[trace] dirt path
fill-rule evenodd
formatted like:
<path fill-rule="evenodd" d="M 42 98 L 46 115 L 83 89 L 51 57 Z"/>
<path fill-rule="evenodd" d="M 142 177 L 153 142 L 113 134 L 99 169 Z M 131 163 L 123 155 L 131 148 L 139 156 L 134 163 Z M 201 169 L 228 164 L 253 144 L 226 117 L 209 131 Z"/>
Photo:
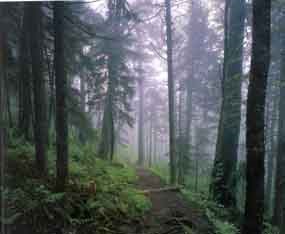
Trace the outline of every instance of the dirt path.
<path fill-rule="evenodd" d="M 162 192 L 149 193 L 147 196 L 151 199 L 152 204 L 152 208 L 145 216 L 140 226 L 142 226 L 135 232 L 141 234 L 180 234 L 187 233 L 185 228 L 189 227 L 197 234 L 211 234 L 210 227 L 208 223 L 199 210 L 192 207 L 191 208 L 191 204 L 186 201 L 179 192 L 175 191 L 166 191 Z M 144 169 L 137 169 L 138 180 L 137 187 L 142 190 L 151 189 L 156 189 L 165 187 L 165 184 L 160 178 L 149 171 Z"/>

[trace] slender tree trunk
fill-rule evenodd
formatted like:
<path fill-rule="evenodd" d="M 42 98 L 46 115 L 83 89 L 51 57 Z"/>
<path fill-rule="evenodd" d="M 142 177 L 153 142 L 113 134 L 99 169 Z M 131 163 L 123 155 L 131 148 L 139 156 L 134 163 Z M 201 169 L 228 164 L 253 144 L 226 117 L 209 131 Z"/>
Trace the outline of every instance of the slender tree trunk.
<path fill-rule="evenodd" d="M 246 124 L 247 128 L 246 135 L 247 161 L 246 178 L 247 182 L 246 189 L 246 198 L 244 224 L 243 227 L 242 234 L 261 234 L 263 227 L 264 201 L 264 163 L 265 147 L 264 143 L 265 139 L 264 132 L 264 120 L 267 78 L 270 60 L 270 35 L 271 31 L 270 27 L 271 23 L 271 0 L 253 0 L 253 24 L 252 31 L 253 37 L 250 76 L 250 81 L 248 93 Z"/>
<path fill-rule="evenodd" d="M 273 185 L 273 179 L 274 161 L 276 149 L 276 143 L 274 135 L 275 133 L 275 129 L 277 117 L 277 110 L 278 106 L 277 103 L 277 99 L 274 94 L 274 96 L 272 101 L 273 103 L 272 112 L 268 113 L 267 116 L 271 116 L 271 120 L 266 120 L 267 123 L 268 121 L 268 129 L 266 128 L 267 130 L 268 140 L 267 161 L 267 176 L 265 193 L 266 203 L 266 207 L 268 210 L 269 215 L 271 215 L 272 201 L 273 189 L 272 191 Z M 276 90 L 272 90 L 273 93 Z"/>
<path fill-rule="evenodd" d="M 180 84 L 179 102 L 178 121 L 178 132 L 179 130 L 178 137 L 178 149 L 179 147 L 178 154 L 178 184 L 184 184 L 184 168 L 185 158 L 187 154 L 187 152 L 185 152 L 186 145 L 185 138 L 185 133 L 183 130 L 182 124 L 183 120 L 182 116 L 183 114 L 183 107 L 182 109 L 183 103 L 183 97 L 182 84 Z"/>
<path fill-rule="evenodd" d="M 138 165 L 143 167 L 145 159 L 144 150 L 144 129 L 143 125 L 144 117 L 144 86 L 142 78 L 140 78 L 138 82 L 139 88 L 139 114 L 138 133 Z"/>
<path fill-rule="evenodd" d="M 1 179 L 0 183 L 1 188 L 5 186 L 5 170 L 6 164 L 5 166 L 6 156 L 6 140 L 8 124 L 7 123 L 7 111 L 6 102 L 7 94 L 5 89 L 7 80 L 7 41 L 7 14 L 6 16 L 7 10 L 7 4 L 3 3 L 0 3 L 0 171 L 0 179 Z M 1 209 L 0 213 L 1 217 L 5 217 L 5 212 L 4 195 L 2 192 L 0 196 L 1 198 L 0 205 Z M 1 233 L 5 233 L 5 225 L 1 221 Z"/>
<path fill-rule="evenodd" d="M 85 113 L 86 111 L 86 89 L 85 84 L 86 86 L 85 79 L 83 73 L 81 73 L 80 76 L 80 104 L 82 113 Z M 82 144 L 83 143 L 85 142 L 85 135 L 83 130 L 81 129 L 79 129 L 79 138 Z"/>
<path fill-rule="evenodd" d="M 188 57 L 189 55 L 189 62 L 188 75 L 186 83 L 186 117 L 185 135 L 183 140 L 184 142 L 185 152 L 183 152 L 185 159 L 189 157 L 189 160 L 192 155 L 191 144 L 192 141 L 191 136 L 192 114 L 192 98 L 193 94 L 192 89 L 192 84 L 194 76 L 193 76 L 195 72 L 194 65 L 194 56 L 193 52 L 195 48 L 194 42 L 195 34 L 193 30 L 196 21 L 196 15 L 194 14 L 195 10 L 194 11 L 195 4 L 198 4 L 193 0 L 191 0 L 189 4 L 190 4 L 190 9 L 191 13 L 189 21 L 190 21 L 189 24 L 191 28 L 189 38 L 189 49 L 190 51 Z M 188 165 L 184 163 L 183 168 L 183 174 L 186 174 L 188 169 Z"/>
<path fill-rule="evenodd" d="M 158 145 L 157 140 L 157 130 L 155 126 L 153 129 L 153 164 L 156 164 L 157 162 L 157 154 L 158 156 L 157 147 L 157 143 Z"/>
<path fill-rule="evenodd" d="M 238 148 L 241 114 L 241 85 L 242 75 L 243 53 L 243 47 L 245 12 L 245 0 L 238 0 L 232 1 L 230 0 L 226 2 L 225 27 L 225 40 L 224 75 L 222 84 L 223 96 L 220 120 L 219 125 L 219 130 L 216 148 L 215 162 L 213 172 L 212 185 L 212 189 L 214 199 L 226 207 L 234 207 L 236 202 L 235 193 L 235 173 L 237 165 Z"/>
<path fill-rule="evenodd" d="M 195 191 L 198 192 L 198 181 L 199 177 L 198 179 L 199 175 L 199 165 L 198 156 L 198 152 L 196 152 L 195 159 Z"/>
<path fill-rule="evenodd" d="M 175 95 L 173 73 L 173 58 L 172 33 L 172 29 L 171 24 L 172 26 L 171 9 L 171 0 L 165 0 L 166 13 L 166 17 L 167 51 L 167 57 L 168 79 L 168 91 L 169 113 L 169 143 L 170 165 L 170 182 L 171 184 L 175 184 L 177 179 L 177 175 L 176 154 L 176 144 L 175 117 L 175 109 L 174 105 L 175 101 Z"/>
<path fill-rule="evenodd" d="M 32 64 L 33 85 L 34 95 L 35 123 L 34 124 L 35 149 L 36 153 L 36 167 L 38 170 L 40 176 L 45 176 L 47 172 L 46 153 L 48 136 L 47 125 L 48 127 L 47 118 L 46 93 L 45 88 L 45 83 L 43 71 L 43 64 L 42 43 L 43 39 L 42 26 L 42 20 L 43 16 L 42 9 L 42 3 L 38 2 L 28 3 L 29 25 L 29 36 Z"/>
<path fill-rule="evenodd" d="M 6 82 L 6 87 L 5 85 L 7 95 L 6 100 L 7 116 L 8 120 L 9 128 L 14 128 L 14 124 L 11 108 L 11 102 L 10 100 L 13 95 L 10 94 L 11 90 L 10 91 L 10 86 L 8 82 Z"/>
<path fill-rule="evenodd" d="M 280 229 L 281 233 L 285 233 L 285 196 L 284 198 L 285 192 L 285 107 L 285 49 L 285 32 L 284 23 L 285 15 L 285 11 L 283 8 L 282 13 L 282 20 L 280 20 L 280 25 L 281 33 L 280 37 L 281 43 L 281 63 L 280 86 L 280 91 L 279 112 L 278 135 L 278 141 L 276 169 L 275 192 L 275 197 L 274 214 L 273 221 Z"/>
<path fill-rule="evenodd" d="M 153 128 L 153 113 L 151 113 L 151 115 L 149 125 L 149 167 L 152 167 L 153 159 L 152 151 L 154 150 L 152 150 L 153 146 L 153 136 L 152 132 Z"/>
<path fill-rule="evenodd" d="M 64 2 L 54 2 L 54 26 L 55 48 L 55 58 L 54 65 L 55 63 L 56 98 L 56 134 L 57 156 L 57 169 L 56 186 L 58 191 L 65 191 L 65 186 L 68 180 L 68 131 L 67 108 L 66 100 L 67 94 L 67 82 L 65 70 L 64 42 L 64 33 L 65 29 L 64 24 L 64 14 L 65 10 Z"/>
<path fill-rule="evenodd" d="M 52 132 L 53 123 L 53 119 L 55 115 L 55 89 L 54 85 L 55 81 L 54 74 L 55 73 L 54 68 L 54 64 L 52 64 L 52 57 L 51 59 L 48 53 L 48 49 L 46 47 L 44 48 L 45 60 L 47 65 L 49 81 L 49 95 L 48 114 L 48 127 Z"/>
<path fill-rule="evenodd" d="M 31 115 L 32 111 L 31 106 L 32 99 L 31 88 L 31 81 L 30 77 L 31 75 L 30 70 L 28 38 L 27 34 L 29 29 L 28 14 L 28 8 L 25 3 L 24 10 L 23 23 L 22 28 L 20 46 L 19 65 L 20 69 L 19 76 L 19 116 L 18 125 L 20 135 L 24 136 L 24 140 L 30 140 L 29 133 L 30 128 L 31 124 Z"/>

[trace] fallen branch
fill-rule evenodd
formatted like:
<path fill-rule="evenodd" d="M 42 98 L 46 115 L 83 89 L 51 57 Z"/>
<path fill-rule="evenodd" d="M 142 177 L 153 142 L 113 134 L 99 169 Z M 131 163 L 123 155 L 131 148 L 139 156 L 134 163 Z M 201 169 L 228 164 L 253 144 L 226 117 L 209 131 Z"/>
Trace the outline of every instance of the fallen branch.
<path fill-rule="evenodd" d="M 175 186 L 173 187 L 166 187 L 162 188 L 154 189 L 143 190 L 142 193 L 145 194 L 154 193 L 167 192 L 169 191 L 178 192 L 183 188 L 179 186 Z"/>

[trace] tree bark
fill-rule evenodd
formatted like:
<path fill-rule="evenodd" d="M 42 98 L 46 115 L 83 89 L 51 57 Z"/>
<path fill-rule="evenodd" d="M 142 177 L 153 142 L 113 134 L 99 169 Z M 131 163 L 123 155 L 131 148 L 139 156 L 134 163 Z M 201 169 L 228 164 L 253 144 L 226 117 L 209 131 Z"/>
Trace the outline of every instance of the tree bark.
<path fill-rule="evenodd" d="M 170 182 L 171 184 L 175 184 L 177 179 L 177 175 L 176 154 L 176 139 L 175 134 L 176 136 L 175 125 L 175 109 L 174 105 L 175 101 L 174 85 L 173 72 L 173 54 L 172 37 L 171 6 L 171 0 L 165 0 L 166 14 L 166 26 L 167 48 L 167 58 L 168 80 L 168 91 L 169 113 L 169 144 L 170 166 Z"/>
<path fill-rule="evenodd" d="M 41 7 L 42 7 L 42 3 L 38 2 L 28 4 L 29 26 L 29 37 L 32 66 L 33 83 L 34 99 L 35 119 L 34 128 L 35 146 L 36 162 L 36 167 L 38 171 L 39 176 L 45 176 L 47 172 L 47 168 L 46 155 L 48 135 L 47 126 L 48 126 L 47 119 L 46 92 L 45 82 L 44 78 L 43 69 L 43 63 L 42 44 L 43 40 L 42 23 L 43 15 Z"/>
<path fill-rule="evenodd" d="M 153 134 L 152 135 L 153 129 L 153 113 L 151 113 L 149 124 L 149 156 L 148 154 L 149 158 L 149 165 L 150 169 L 152 167 L 153 159 Z"/>
<path fill-rule="evenodd" d="M 22 28 L 20 44 L 19 67 L 20 67 L 19 76 L 19 118 L 18 122 L 19 134 L 23 136 L 26 141 L 30 140 L 30 134 L 29 134 L 31 123 L 32 106 L 31 81 L 30 64 L 29 57 L 28 32 L 29 28 L 28 15 L 28 7 L 25 3 L 24 10 L 23 23 Z"/>
<path fill-rule="evenodd" d="M 138 165 L 143 167 L 145 159 L 144 150 L 144 129 L 143 125 L 144 117 L 144 84 L 142 79 L 141 77 L 138 81 L 139 95 L 139 114 L 138 133 Z"/>
<path fill-rule="evenodd" d="M 0 183 L 1 188 L 5 186 L 5 170 L 6 164 L 5 166 L 7 148 L 6 147 L 6 140 L 8 124 L 7 121 L 7 109 L 6 104 L 7 104 L 6 100 L 7 96 L 6 89 L 5 90 L 7 79 L 7 14 L 6 16 L 7 10 L 7 4 L 3 3 L 0 3 L 0 179 L 1 179 Z M 4 193 L 0 194 L 1 199 L 0 203 L 1 205 L 1 209 L 0 213 L 1 217 L 5 217 Z M 5 226 L 1 221 L 1 233 L 5 233 Z"/>
<path fill-rule="evenodd" d="M 186 146 L 187 142 L 185 142 L 185 134 L 189 134 L 189 132 L 185 132 L 185 130 L 182 125 L 183 121 L 183 108 L 182 108 L 184 103 L 183 102 L 183 98 L 184 90 L 182 89 L 183 85 L 181 81 L 180 85 L 179 100 L 178 108 L 179 106 L 178 115 L 178 145 L 177 145 L 179 150 L 178 151 L 178 179 L 177 177 L 178 184 L 184 184 L 185 180 L 185 159 L 187 156 L 188 152 L 186 152 L 186 148 L 189 148 Z M 185 116 L 186 119 L 188 119 L 188 116 Z"/>
<path fill-rule="evenodd" d="M 253 0 L 253 23 L 252 32 L 253 36 L 251 65 L 250 72 L 250 80 L 248 93 L 246 123 L 246 139 L 247 159 L 246 178 L 247 182 L 246 189 L 246 195 L 245 214 L 242 234 L 261 234 L 263 227 L 264 201 L 264 175 L 265 137 L 264 128 L 265 118 L 264 120 L 267 78 L 270 60 L 270 37 L 271 31 L 270 27 L 271 23 L 271 0 Z"/>
<path fill-rule="evenodd" d="M 56 134 L 57 156 L 57 169 L 56 186 L 58 191 L 64 191 L 66 184 L 68 180 L 68 126 L 66 96 L 67 98 L 67 83 L 65 69 L 64 42 L 64 29 L 65 31 L 64 22 L 64 8 L 65 10 L 64 2 L 54 2 L 54 27 L 55 49 L 55 55 L 54 59 L 55 69 L 56 95 Z"/>
<path fill-rule="evenodd" d="M 266 118 L 266 135 L 268 135 L 268 137 L 266 137 L 268 142 L 266 143 L 267 147 L 267 154 L 266 152 L 267 157 L 267 161 L 266 165 L 267 169 L 267 173 L 265 193 L 266 209 L 268 210 L 268 214 L 271 215 L 272 206 L 273 188 L 273 181 L 274 163 L 276 148 L 275 132 L 277 120 L 277 114 L 278 104 L 277 100 L 276 95 L 273 95 L 272 100 L 268 100 L 268 103 L 273 102 L 271 112 L 268 104 L 267 113 L 268 111 Z M 273 89 L 267 91 L 268 93 L 272 92 L 276 91 Z"/>
<path fill-rule="evenodd" d="M 114 88 L 114 82 L 115 77 L 114 76 L 115 72 L 113 68 L 113 55 L 110 53 L 107 63 L 108 63 L 108 84 L 107 93 L 104 110 L 103 119 L 103 125 L 101 135 L 101 141 L 99 147 L 99 156 L 105 159 L 109 159 L 111 160 L 113 159 L 114 147 L 115 140 L 114 131 L 114 120 L 113 115 L 114 109 L 114 96 L 113 96 L 115 91 Z"/>
<path fill-rule="evenodd" d="M 280 20 L 280 27 L 281 33 L 280 31 L 281 49 L 281 64 L 280 85 L 280 89 L 279 112 L 278 135 L 277 161 L 276 164 L 277 165 L 276 169 L 275 190 L 275 195 L 274 214 L 273 221 L 280 229 L 281 233 L 285 233 L 285 196 L 284 198 L 285 190 L 285 107 L 285 49 L 285 29 L 283 24 L 285 17 L 285 11 L 283 8 L 282 13 L 282 20 Z"/>
<path fill-rule="evenodd" d="M 235 193 L 235 173 L 237 165 L 239 134 L 240 130 L 241 110 L 241 84 L 242 76 L 243 54 L 244 25 L 245 19 L 245 0 L 238 0 L 232 1 L 230 0 L 226 2 L 225 24 L 224 75 L 222 85 L 222 99 L 221 116 L 220 116 L 218 137 L 217 141 L 215 158 L 215 162 L 213 170 L 212 187 L 212 191 L 214 199 L 226 207 L 234 207 L 236 202 Z"/>

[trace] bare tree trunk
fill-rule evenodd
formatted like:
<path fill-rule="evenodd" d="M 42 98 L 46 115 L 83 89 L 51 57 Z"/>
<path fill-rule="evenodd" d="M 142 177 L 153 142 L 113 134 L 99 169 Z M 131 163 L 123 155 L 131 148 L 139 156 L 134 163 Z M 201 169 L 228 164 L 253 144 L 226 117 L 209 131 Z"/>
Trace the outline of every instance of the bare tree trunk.
<path fill-rule="evenodd" d="M 229 0 L 226 4 L 225 22 L 224 75 L 222 84 L 223 96 L 219 125 L 219 129 L 217 142 L 214 169 L 213 167 L 212 190 L 214 199 L 226 207 L 234 207 L 236 202 L 235 193 L 235 173 L 237 165 L 238 146 L 239 138 L 241 114 L 241 84 L 242 76 L 243 54 L 243 47 L 245 12 L 245 0 L 237 0 L 233 1 Z"/>
<path fill-rule="evenodd" d="M 0 3 L 0 171 L 0 180 L 1 178 L 0 185 L 3 189 L 5 185 L 5 174 L 6 148 L 6 138 L 8 125 L 7 122 L 7 111 L 6 102 L 7 94 L 5 90 L 7 79 L 7 50 L 7 24 L 6 26 L 7 18 L 7 5 L 4 3 Z M 0 203 L 1 211 L 0 216 L 5 218 L 5 213 L 4 194 L 2 193 L 0 194 L 1 199 Z M 5 225 L 1 221 L 1 233 L 5 233 Z"/>
<path fill-rule="evenodd" d="M 277 120 L 277 113 L 278 105 L 276 95 L 273 95 L 272 100 L 268 100 L 268 103 L 273 102 L 271 112 L 268 104 L 266 119 L 266 135 L 268 136 L 267 149 L 267 165 L 266 163 L 267 171 L 267 176 L 265 194 L 266 207 L 268 211 L 268 214 L 271 215 L 272 208 L 273 182 L 274 161 L 276 149 L 275 131 Z M 276 90 L 272 89 L 267 91 L 268 93 L 273 92 Z"/>
<path fill-rule="evenodd" d="M 195 159 L 195 191 L 198 192 L 198 181 L 199 177 L 198 179 L 199 175 L 199 165 L 198 152 L 196 152 Z"/>
<path fill-rule="evenodd" d="M 265 119 L 264 120 L 267 78 L 270 60 L 271 9 L 271 0 L 253 0 L 253 26 L 252 31 L 253 35 L 252 52 L 250 75 L 250 81 L 248 93 L 246 124 L 247 128 L 246 137 L 247 159 L 246 178 L 247 182 L 246 189 L 246 195 L 245 214 L 242 234 L 261 234 L 263 227 L 264 201 L 264 165 L 265 147 L 264 143 L 265 139 L 264 129 Z"/>
<path fill-rule="evenodd" d="M 143 166 L 145 160 L 144 149 L 144 129 L 143 125 L 144 117 L 144 86 L 142 78 L 141 77 L 138 81 L 139 89 L 139 114 L 138 133 L 138 164 L 139 166 Z"/>
<path fill-rule="evenodd" d="M 30 140 L 29 133 L 30 128 L 31 124 L 31 115 L 32 111 L 31 106 L 31 100 L 32 96 L 31 91 L 31 85 L 29 60 L 29 56 L 28 37 L 27 33 L 29 29 L 28 20 L 28 8 L 26 4 L 24 7 L 24 12 L 22 30 L 21 35 L 20 46 L 19 65 L 20 69 L 19 76 L 19 118 L 18 122 L 19 134 L 23 136 L 25 140 Z"/>
<path fill-rule="evenodd" d="M 185 149 L 187 148 L 185 144 L 187 144 L 185 141 L 185 133 L 188 134 L 190 134 L 188 132 L 186 133 L 182 126 L 183 119 L 182 114 L 183 116 L 183 107 L 182 109 L 183 103 L 183 95 L 184 93 L 182 89 L 182 84 L 180 84 L 179 102 L 178 119 L 178 163 L 178 184 L 184 184 L 184 179 L 185 173 L 184 168 L 185 168 L 184 164 L 185 162 L 185 158 L 187 155 L 187 153 Z M 188 118 L 188 116 L 185 117 Z"/>
<path fill-rule="evenodd" d="M 153 131 L 153 164 L 156 164 L 158 160 L 157 159 L 158 152 L 157 151 L 157 143 L 158 145 L 157 138 L 157 129 L 155 126 L 153 129 L 154 133 Z M 156 125 L 155 123 L 154 125 Z"/>
<path fill-rule="evenodd" d="M 47 110 L 46 101 L 45 82 L 43 72 L 43 64 L 42 43 L 43 39 L 42 26 L 42 21 L 43 15 L 41 7 L 42 7 L 42 3 L 38 2 L 28 3 L 29 25 L 29 36 L 32 64 L 33 85 L 34 93 L 34 105 L 35 113 L 34 134 L 35 140 L 36 162 L 36 167 L 39 173 L 39 176 L 45 176 L 47 172 L 46 154 L 47 146 L 48 135 L 47 126 L 48 126 L 47 119 Z"/>
<path fill-rule="evenodd" d="M 175 184 L 177 179 L 177 175 L 176 154 L 176 142 L 175 119 L 175 109 L 174 105 L 175 101 L 175 95 L 173 73 L 173 51 L 172 41 L 171 12 L 171 0 L 165 0 L 166 14 L 166 18 L 167 50 L 167 57 L 168 79 L 168 91 L 169 113 L 169 137 L 170 171 L 170 182 L 171 184 Z"/>
<path fill-rule="evenodd" d="M 64 22 L 64 2 L 54 2 L 54 26 L 55 48 L 55 58 L 54 56 L 56 87 L 56 134 L 57 156 L 57 169 L 56 186 L 58 191 L 64 191 L 66 184 L 68 180 L 68 131 L 67 108 L 66 100 L 67 94 L 67 83 L 65 69 L 64 44 L 64 29 L 65 31 Z"/>
<path fill-rule="evenodd" d="M 189 47 L 190 49 L 189 58 L 189 73 L 187 78 L 186 89 L 186 122 L 184 138 L 183 140 L 185 145 L 184 153 L 183 153 L 185 158 L 187 157 L 191 158 L 191 135 L 192 115 L 192 83 L 194 71 L 194 61 L 193 52 L 194 48 L 193 37 L 196 37 L 195 36 L 192 29 L 189 36 L 190 37 L 189 41 L 190 43 Z M 190 24 L 193 29 L 195 15 L 194 14 L 194 0 L 190 0 L 190 6 L 192 10 L 191 13 L 190 19 Z M 185 175 L 187 168 L 188 170 L 188 166 L 184 165 L 184 172 L 183 172 Z"/>
<path fill-rule="evenodd" d="M 151 115 L 149 125 L 149 167 L 152 167 L 153 159 L 152 150 L 153 152 L 153 133 L 152 135 L 153 127 L 153 113 L 151 113 Z"/>
<path fill-rule="evenodd" d="M 280 25 L 281 33 L 280 37 L 281 41 L 281 65 L 280 86 L 280 90 L 279 113 L 278 144 L 277 155 L 276 170 L 275 191 L 275 197 L 274 214 L 273 221 L 280 229 L 281 233 L 285 232 L 285 184 L 285 131 L 285 74 L 285 30 L 284 26 L 285 12 L 283 8 L 282 13 L 282 20 L 280 20 Z"/>

